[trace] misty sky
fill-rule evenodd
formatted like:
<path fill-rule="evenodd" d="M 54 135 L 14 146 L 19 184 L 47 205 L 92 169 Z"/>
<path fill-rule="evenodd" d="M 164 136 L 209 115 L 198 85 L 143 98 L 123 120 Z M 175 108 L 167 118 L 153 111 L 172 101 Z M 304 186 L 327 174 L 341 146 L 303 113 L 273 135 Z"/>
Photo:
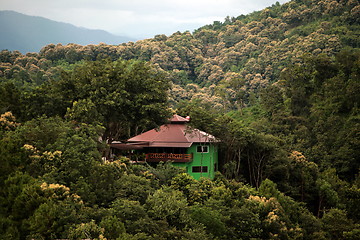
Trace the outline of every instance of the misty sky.
<path fill-rule="evenodd" d="M 214 21 L 223 21 L 226 16 L 234 17 L 244 14 L 263 9 L 274 4 L 277 0 L 0 0 L 0 10 L 12 10 L 29 15 L 36 16 L 41 16 L 52 20 L 70 23 L 77 26 L 93 29 L 102 29 L 118 35 L 124 35 L 140 39 L 145 38 L 150 38 L 158 34 L 164 34 L 169 35 L 177 31 L 191 31 Z M 281 4 L 289 0 L 279 0 Z"/>

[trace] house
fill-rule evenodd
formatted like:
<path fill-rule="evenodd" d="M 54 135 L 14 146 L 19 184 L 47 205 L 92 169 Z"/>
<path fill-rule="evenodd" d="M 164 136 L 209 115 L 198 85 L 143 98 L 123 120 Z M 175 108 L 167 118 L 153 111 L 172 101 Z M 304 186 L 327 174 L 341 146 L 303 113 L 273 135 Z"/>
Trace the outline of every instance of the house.
<path fill-rule="evenodd" d="M 154 163 L 171 161 L 173 165 L 184 168 L 188 174 L 197 179 L 204 177 L 213 179 L 214 175 L 218 168 L 218 149 L 215 137 L 197 129 L 193 129 L 188 126 L 189 118 L 184 118 L 178 115 L 174 115 L 171 119 L 169 123 L 128 139 L 127 143 L 112 143 L 111 147 L 116 149 L 125 150 L 132 150 L 137 153 L 141 153 L 145 154 L 145 161 L 149 163 Z"/>

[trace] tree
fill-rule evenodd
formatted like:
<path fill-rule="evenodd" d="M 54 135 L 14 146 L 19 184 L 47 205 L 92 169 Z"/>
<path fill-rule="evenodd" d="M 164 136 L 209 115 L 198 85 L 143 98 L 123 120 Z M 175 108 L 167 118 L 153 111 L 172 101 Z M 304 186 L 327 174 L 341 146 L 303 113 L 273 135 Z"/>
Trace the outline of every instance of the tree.
<path fill-rule="evenodd" d="M 66 70 L 60 70 L 60 75 L 59 80 L 55 79 L 45 83 L 31 91 L 25 92 L 22 97 L 22 101 L 25 105 L 24 114 L 28 120 L 44 114 L 48 116 L 65 116 L 69 119 L 74 121 L 92 124 L 102 124 L 106 129 L 102 137 L 105 142 L 110 142 L 114 139 L 126 139 L 138 133 L 163 123 L 169 116 L 169 112 L 167 106 L 167 91 L 170 87 L 169 82 L 165 75 L 158 69 L 148 63 L 132 60 L 130 61 L 120 60 L 112 62 L 108 59 L 82 63 L 76 65 L 74 69 Z"/>
<path fill-rule="evenodd" d="M 110 142 L 114 139 L 125 139 L 147 129 L 155 126 L 163 122 L 168 117 L 167 102 L 167 91 L 169 87 L 168 81 L 164 75 L 149 64 L 144 62 L 119 60 L 114 62 L 107 60 L 88 62 L 71 73 L 64 73 L 61 81 L 54 83 L 54 87 L 58 93 L 70 90 L 71 101 L 73 105 L 68 107 L 68 118 L 79 121 L 90 121 L 102 123 L 106 128 L 103 138 L 104 141 Z M 84 119 L 83 111 L 94 114 Z M 68 89 L 68 85 L 74 86 Z"/>
<path fill-rule="evenodd" d="M 352 230 L 353 226 L 352 221 L 347 218 L 346 213 L 344 210 L 334 208 L 324 213 L 324 215 L 321 220 L 322 220 L 324 230 L 328 233 L 327 234 L 328 239 L 344 239 L 344 232 L 348 232 Z"/>
<path fill-rule="evenodd" d="M 107 239 L 116 239 L 122 235 L 124 232 L 125 234 L 125 227 L 123 223 L 115 216 L 107 216 L 109 217 L 104 217 L 101 221 L 99 225 L 101 227 L 105 229 L 104 236 Z"/>
<path fill-rule="evenodd" d="M 217 84 L 217 89 L 218 93 L 225 101 L 230 103 L 230 105 L 235 107 L 235 109 L 238 109 L 242 114 L 242 110 L 245 105 L 245 90 L 244 86 L 245 82 L 240 76 L 240 74 L 237 74 L 232 72 L 230 73 L 226 73 L 224 79 Z"/>
<path fill-rule="evenodd" d="M 340 179 L 336 173 L 336 169 L 332 168 L 329 168 L 322 172 L 316 182 L 316 186 L 318 190 L 319 199 L 317 216 L 320 217 L 324 211 L 325 213 L 327 209 L 344 207 L 343 198 L 345 201 L 345 193 L 348 188 L 348 184 L 344 181 Z"/>
<path fill-rule="evenodd" d="M 155 189 L 150 179 L 147 179 L 146 177 L 133 174 L 124 174 L 116 181 L 115 185 L 116 191 L 116 197 L 142 202 L 140 203 L 144 204 L 150 194 L 154 193 Z"/>
<path fill-rule="evenodd" d="M 214 210 L 210 208 L 197 205 L 195 205 L 190 208 L 190 215 L 193 220 L 204 225 L 206 229 L 206 231 L 215 237 L 223 237 L 226 233 L 226 228 L 225 224 L 222 220 L 222 216 L 219 211 Z"/>
<path fill-rule="evenodd" d="M 349 217 L 352 219 L 356 220 L 357 223 L 359 223 L 360 209 L 360 188 L 358 183 L 354 183 L 351 187 L 345 190 L 346 205 L 346 209 Z"/>
<path fill-rule="evenodd" d="M 71 229 L 69 233 L 69 237 L 71 240 L 82 239 L 100 239 L 98 240 L 105 239 L 104 234 L 105 230 L 99 226 L 98 226 L 94 220 L 91 221 L 86 223 L 82 223 L 77 225 Z"/>
<path fill-rule="evenodd" d="M 4 113 L 5 112 L 10 111 L 17 116 L 19 115 L 21 111 L 21 107 L 20 98 L 21 94 L 19 88 L 15 86 L 16 85 L 8 81 L 4 82 L 0 81 L 0 95 L 2 96 L 0 100 L 0 113 Z"/>
<path fill-rule="evenodd" d="M 228 239 L 243 239 L 260 238 L 263 230 L 261 227 L 261 222 L 259 214 L 255 213 L 250 209 L 245 206 L 240 207 L 235 206 L 229 210 L 229 216 L 226 220 L 227 227 L 227 231 L 226 236 L 227 234 Z"/>
<path fill-rule="evenodd" d="M 182 211 L 184 211 L 187 206 L 187 202 L 182 192 L 173 189 L 169 187 L 164 187 L 155 191 L 154 194 L 149 196 L 146 202 L 146 206 L 149 214 L 153 219 L 164 220 L 168 221 L 169 223 L 179 227 L 182 219 L 180 218 Z"/>
<path fill-rule="evenodd" d="M 70 188 L 63 185 L 57 184 L 48 184 L 44 181 L 40 186 L 41 189 L 47 200 L 39 206 L 34 212 L 35 213 L 25 221 L 29 229 L 29 236 L 36 238 L 49 238 L 53 239 L 58 238 L 63 238 L 67 237 L 68 233 L 72 226 L 80 222 L 82 217 L 82 213 L 84 210 L 83 200 L 76 194 L 70 194 Z"/>

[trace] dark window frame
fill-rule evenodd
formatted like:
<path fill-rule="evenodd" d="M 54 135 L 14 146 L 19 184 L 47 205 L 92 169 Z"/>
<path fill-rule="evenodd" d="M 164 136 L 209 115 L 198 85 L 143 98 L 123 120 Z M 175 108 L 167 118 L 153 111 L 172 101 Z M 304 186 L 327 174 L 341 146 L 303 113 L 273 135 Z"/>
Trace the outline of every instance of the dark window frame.
<path fill-rule="evenodd" d="M 207 173 L 208 171 L 208 166 L 192 166 L 192 173 Z"/>

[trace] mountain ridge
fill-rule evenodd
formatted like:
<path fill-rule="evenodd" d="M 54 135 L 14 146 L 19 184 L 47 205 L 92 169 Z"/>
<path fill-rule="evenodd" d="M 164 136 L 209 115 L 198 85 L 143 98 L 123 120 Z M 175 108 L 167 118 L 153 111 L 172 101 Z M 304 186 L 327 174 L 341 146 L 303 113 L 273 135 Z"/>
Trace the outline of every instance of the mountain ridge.
<path fill-rule="evenodd" d="M 13 50 L 17 50 L 23 53 L 30 52 L 39 52 L 42 47 L 49 44 L 66 44 L 73 43 L 81 45 L 104 43 L 112 45 L 117 45 L 126 42 L 133 41 L 136 39 L 124 36 L 118 36 L 102 30 L 96 29 L 89 29 L 82 27 L 78 27 L 69 23 L 60 22 L 37 16 L 31 16 L 13 11 L 5 10 L 0 12 L 0 30 L 3 34 L 0 40 L 0 49 L 2 50 L 6 49 L 11 51 Z"/>

